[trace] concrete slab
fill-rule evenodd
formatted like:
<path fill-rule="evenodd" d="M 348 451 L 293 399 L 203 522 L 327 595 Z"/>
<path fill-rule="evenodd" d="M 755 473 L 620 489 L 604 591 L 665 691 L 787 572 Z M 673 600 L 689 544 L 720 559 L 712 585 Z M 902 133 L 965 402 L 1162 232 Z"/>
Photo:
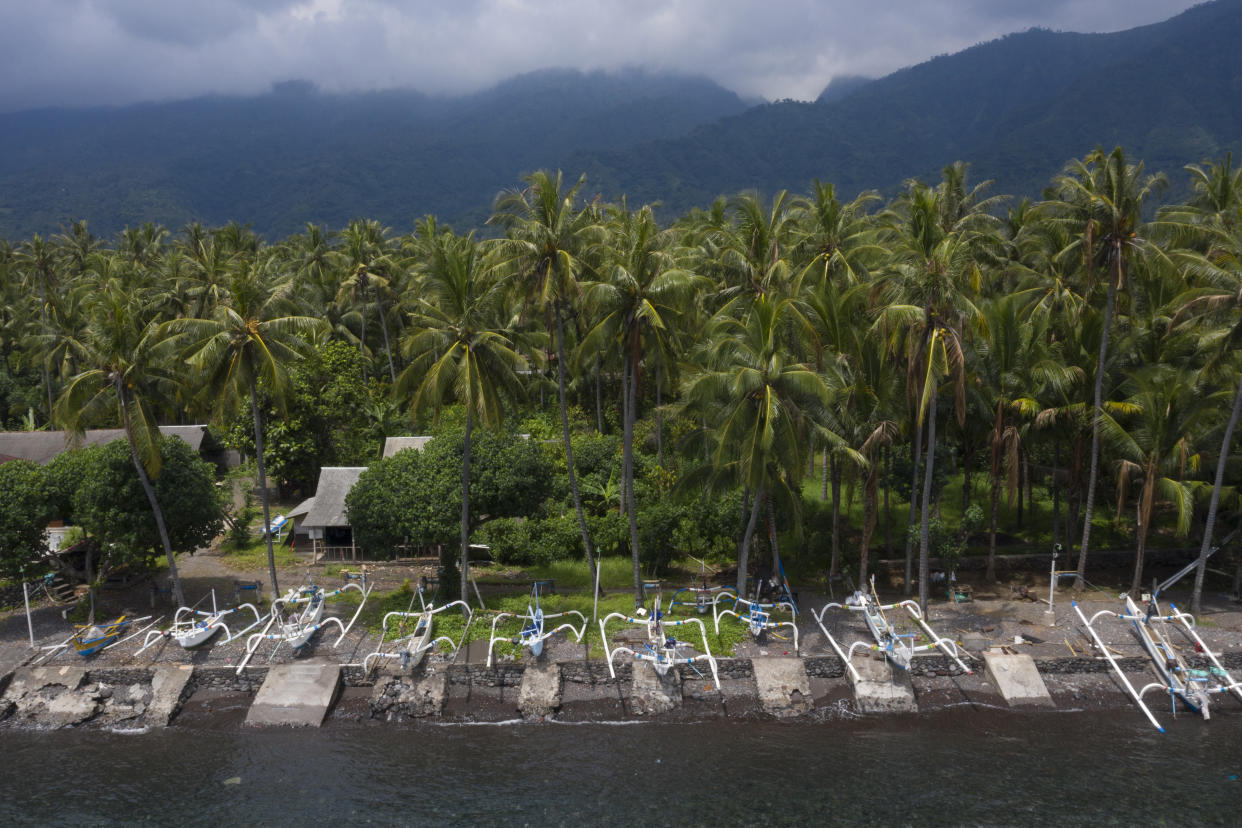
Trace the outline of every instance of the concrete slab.
<path fill-rule="evenodd" d="M 561 677 L 559 664 L 555 663 L 542 664 L 532 663 L 524 670 L 518 698 L 518 707 L 524 718 L 537 719 L 554 714 L 560 706 L 561 690 Z"/>
<path fill-rule="evenodd" d="M 86 669 L 82 667 L 61 666 L 57 667 L 44 666 L 46 667 L 23 667 L 15 670 L 4 695 L 8 699 L 16 699 L 47 686 L 62 686 L 69 690 L 76 690 L 85 683 Z"/>
<path fill-rule="evenodd" d="M 276 725 L 309 726 L 317 727 L 321 725 L 340 687 L 340 665 L 321 661 L 306 661 L 272 666 L 251 707 L 245 723 L 253 726 Z"/>
<path fill-rule="evenodd" d="M 637 715 L 653 715 L 669 712 L 680 707 L 682 702 L 682 692 L 679 672 L 673 668 L 664 676 L 660 676 L 650 663 L 636 661 L 633 666 L 632 687 L 630 697 L 631 712 Z"/>
<path fill-rule="evenodd" d="M 1032 658 L 1025 654 L 1009 654 L 994 650 L 985 650 L 983 654 L 987 676 L 1010 706 L 1055 706 Z"/>
<path fill-rule="evenodd" d="M 151 701 L 145 712 L 145 722 L 149 725 L 157 727 L 165 727 L 179 710 L 185 693 L 185 689 L 193 673 L 193 665 L 159 665 L 154 668 L 151 684 Z"/>
<path fill-rule="evenodd" d="M 857 681 L 848 670 L 847 675 L 853 685 L 855 700 L 860 711 L 864 713 L 911 713 L 919 711 L 908 671 L 893 667 L 887 661 L 866 656 L 855 657 L 851 662 L 860 675 Z"/>
<path fill-rule="evenodd" d="M 765 712 L 776 717 L 787 717 L 805 714 L 812 708 L 812 698 L 810 684 L 803 662 L 798 658 L 767 658 L 753 660 L 752 664 L 759 701 Z"/>

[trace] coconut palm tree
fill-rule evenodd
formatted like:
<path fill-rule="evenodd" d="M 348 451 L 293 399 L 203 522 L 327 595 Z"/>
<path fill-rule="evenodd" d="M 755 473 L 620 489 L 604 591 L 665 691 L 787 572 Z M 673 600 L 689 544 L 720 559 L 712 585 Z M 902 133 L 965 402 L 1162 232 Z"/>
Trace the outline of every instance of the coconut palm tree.
<path fill-rule="evenodd" d="M 287 313 L 292 306 L 289 294 L 291 279 L 278 269 L 280 264 L 272 251 L 263 249 L 255 256 L 242 256 L 229 275 L 225 294 L 209 318 L 172 320 L 164 328 L 181 349 L 185 361 L 200 374 L 202 391 L 218 410 L 239 404 L 243 399 L 249 402 L 254 434 L 257 471 L 265 529 L 271 525 L 269 488 L 266 475 L 262 421 L 259 404 L 260 385 L 278 400 L 288 381 L 288 368 L 307 351 L 308 339 L 323 325 L 319 319 Z M 280 594 L 270 531 L 265 533 L 272 595 Z"/>
<path fill-rule="evenodd" d="M 410 330 L 404 347 L 411 360 L 394 389 L 399 398 L 408 397 L 412 412 L 439 411 L 449 401 L 460 403 L 466 412 L 461 482 L 462 490 L 460 556 L 460 597 L 466 597 L 469 573 L 469 496 L 472 430 L 476 422 L 485 427 L 499 426 L 503 418 L 503 403 L 520 395 L 519 371 L 524 364 L 505 325 L 506 284 L 485 257 L 472 234 L 462 237 L 443 231 L 426 246 L 428 257 L 420 266 L 422 293 L 412 314 Z"/>
<path fill-rule="evenodd" d="M 490 223 L 502 227 L 507 235 L 500 242 L 499 265 L 512 276 L 516 290 L 524 304 L 541 312 L 554 333 L 556 345 L 558 399 L 570 489 L 592 581 L 596 581 L 595 558 L 582 506 L 570 435 L 566 394 L 566 372 L 565 321 L 575 313 L 580 279 L 584 272 L 583 252 L 601 240 L 606 232 L 598 221 L 595 211 L 579 208 L 577 202 L 585 177 L 566 190 L 561 173 L 542 170 L 526 176 L 526 188 L 504 192 L 497 198 Z"/>
<path fill-rule="evenodd" d="M 702 482 L 717 490 L 738 485 L 753 497 L 747 525 L 738 547 L 738 594 L 745 594 L 749 548 L 761 509 L 768 506 L 768 535 L 775 555 L 775 525 L 771 515 L 778 504 L 786 514 L 798 515 L 797 484 L 804 472 L 808 430 L 821 419 L 830 394 L 821 375 L 791 354 L 788 329 L 800 318 L 790 300 L 759 295 L 742 321 L 726 315 L 718 316 L 710 333 L 709 363 L 688 377 L 679 410 L 695 413 L 716 425 L 711 431 L 713 449 L 710 462 L 684 478 L 685 486 Z M 820 439 L 840 444 L 839 435 L 823 430 Z"/>
<path fill-rule="evenodd" d="M 582 339 L 580 354 L 600 355 L 615 347 L 620 350 L 623 363 L 623 486 L 630 527 L 636 607 L 641 605 L 643 597 L 634 485 L 633 438 L 641 367 L 645 364 L 675 365 L 676 338 L 680 332 L 681 315 L 699 289 L 705 288 L 708 281 L 681 268 L 673 232 L 661 230 L 649 205 L 631 212 L 623 200 L 621 204 L 606 211 L 608 236 L 601 253 L 600 280 L 584 286 L 583 305 L 597 321 Z"/>
<path fill-rule="evenodd" d="M 1128 163 L 1121 147 L 1107 154 L 1099 147 L 1083 160 L 1072 162 L 1056 182 L 1057 199 L 1049 203 L 1050 220 L 1069 225 L 1073 239 L 1060 255 L 1082 261 L 1088 285 L 1095 284 L 1097 274 L 1102 273 L 1106 282 L 1105 310 L 1095 380 L 1090 469 L 1086 494 L 1085 514 L 1075 587 L 1082 589 L 1089 546 L 1099 465 L 1099 418 L 1103 408 L 1105 373 L 1110 335 L 1118 290 L 1124 289 L 1133 258 L 1144 254 L 1159 255 L 1159 251 L 1140 234 L 1144 202 L 1168 182 L 1162 174 L 1145 175 L 1142 162 L 1134 165 Z"/>
<path fill-rule="evenodd" d="M 55 420 L 68 430 L 81 433 L 86 427 L 115 418 L 123 426 L 135 469 L 152 510 L 168 565 L 175 599 L 182 606 L 185 602 L 164 515 L 150 479 L 159 475 L 161 467 L 158 426 L 151 405 L 170 393 L 176 382 L 158 319 L 151 316 L 148 303 L 119 279 L 93 276 L 93 303 L 90 309 L 91 324 L 83 337 L 74 344 L 76 362 L 84 368 L 71 379 L 55 404 Z"/>
<path fill-rule="evenodd" d="M 1183 536 L 1189 529 L 1193 508 L 1192 488 L 1185 481 L 1189 473 L 1197 472 L 1200 458 L 1193 441 L 1214 414 L 1215 401 L 1195 386 L 1193 374 L 1188 369 L 1172 369 L 1166 366 L 1154 366 L 1131 377 L 1134 392 L 1124 404 L 1112 404 L 1100 417 L 1102 434 L 1119 458 L 1117 499 L 1119 518 L 1132 482 L 1138 480 L 1141 484 L 1137 507 L 1137 550 L 1130 593 L 1136 600 L 1140 593 L 1147 538 L 1155 511 L 1157 495 L 1174 505 L 1177 516 L 1177 533 Z"/>

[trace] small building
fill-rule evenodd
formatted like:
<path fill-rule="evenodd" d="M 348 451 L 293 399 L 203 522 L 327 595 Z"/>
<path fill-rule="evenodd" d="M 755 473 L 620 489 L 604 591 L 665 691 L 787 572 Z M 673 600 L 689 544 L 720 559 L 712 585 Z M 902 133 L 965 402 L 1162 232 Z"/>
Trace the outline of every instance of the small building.
<path fill-rule="evenodd" d="M 323 467 L 321 471 L 314 496 L 301 504 L 287 515 L 291 517 L 303 515 L 296 525 L 303 528 L 310 543 L 314 562 L 327 557 L 349 557 L 356 560 L 358 552 L 346 515 L 345 506 L 346 497 L 366 467 Z"/>
<path fill-rule="evenodd" d="M 387 459 L 399 452 L 408 449 L 420 451 L 434 438 L 430 436 L 399 436 L 385 438 L 383 453 L 383 458 Z"/>
<path fill-rule="evenodd" d="M 64 431 L 34 431 L 0 432 L 0 455 L 13 459 L 24 459 L 44 466 L 60 454 L 74 448 L 106 444 L 125 437 L 124 429 L 89 429 L 78 435 Z M 239 464 L 236 455 L 217 442 L 206 424 L 179 426 L 160 426 L 161 435 L 181 438 L 206 461 L 214 465 L 220 471 Z"/>

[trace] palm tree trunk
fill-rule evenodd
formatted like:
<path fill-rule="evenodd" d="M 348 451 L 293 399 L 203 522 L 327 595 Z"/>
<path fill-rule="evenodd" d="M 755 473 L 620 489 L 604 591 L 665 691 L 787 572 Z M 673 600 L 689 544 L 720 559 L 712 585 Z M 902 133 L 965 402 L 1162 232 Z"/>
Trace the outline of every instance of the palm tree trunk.
<path fill-rule="evenodd" d="M 996 555 L 996 538 L 998 526 L 999 492 L 999 480 L 993 477 L 991 486 L 990 503 L 989 546 L 985 579 L 987 583 L 995 583 L 996 577 L 995 559 Z"/>
<path fill-rule="evenodd" d="M 832 506 L 830 578 L 834 578 L 838 575 L 840 562 L 839 560 L 840 506 L 841 468 L 839 459 L 834 455 L 830 457 L 831 472 Z"/>
<path fill-rule="evenodd" d="M 376 296 L 377 310 L 382 330 L 391 383 L 395 386 L 396 380 L 395 369 L 392 352 L 390 345 L 389 336 L 384 310 L 381 299 L 378 285 L 374 286 Z"/>
<path fill-rule="evenodd" d="M 636 607 L 642 606 L 643 595 L 640 566 L 640 554 L 633 483 L 633 439 L 636 387 L 635 367 L 631 352 L 626 348 L 623 387 L 623 485 L 627 509 L 630 534 Z"/>
<path fill-rule="evenodd" d="M 255 441 L 257 468 L 264 522 L 264 531 L 272 590 L 273 600 L 280 595 L 274 558 L 274 551 L 269 528 L 271 524 L 270 517 L 269 495 L 265 470 L 261 419 L 257 401 L 257 387 L 252 373 L 249 383 L 250 398 Z"/>
<path fill-rule="evenodd" d="M 821 500 L 827 500 L 829 487 L 829 452 L 827 446 L 823 450 L 823 457 L 821 465 L 822 472 L 821 489 Z"/>
<path fill-rule="evenodd" d="M 1098 473 L 1100 447 L 1099 426 L 1102 410 L 1103 383 L 1108 344 L 1115 299 L 1115 281 L 1110 278 L 1108 287 L 1104 322 L 1097 365 L 1097 374 L 1095 379 L 1093 419 L 1091 443 L 1091 459 L 1086 498 L 1084 524 L 1074 588 L 1078 590 L 1083 589 L 1085 578 L 1085 570 L 1088 553 Z"/>
<path fill-rule="evenodd" d="M 1201 599 L 1206 570 L 1206 565 L 1211 549 L 1217 510 L 1233 434 L 1242 413 L 1242 380 L 1239 380 L 1231 415 L 1222 440 L 1214 481 L 1196 572 L 1192 596 L 1191 614 L 1197 616 L 1201 611 Z"/>
<path fill-rule="evenodd" d="M 1138 514 L 1140 524 L 1138 528 L 1136 559 L 1129 595 L 1137 601 L 1141 592 L 1146 542 L 1153 510 L 1154 493 L 1156 486 L 1157 465 L 1154 461 L 1147 464 L 1143 488 L 1140 497 L 1140 503 Z"/>
<path fill-rule="evenodd" d="M 597 423 L 597 433 L 603 434 L 601 379 L 600 373 L 601 369 L 600 359 L 598 354 L 595 359 L 595 403 Z"/>
<path fill-rule="evenodd" d="M 921 422 L 916 422 L 914 450 L 911 456 L 912 464 L 908 526 L 913 526 L 916 513 L 916 500 L 919 484 L 919 469 L 922 451 L 923 426 Z M 907 527 L 906 540 L 904 582 L 903 593 L 909 596 L 913 590 L 913 538 Z"/>
<path fill-rule="evenodd" d="M 736 587 L 738 596 L 745 596 L 748 577 L 748 552 L 756 527 L 761 504 L 763 500 L 763 491 L 755 493 L 754 501 L 751 505 L 749 518 L 738 550 L 738 570 Z"/>
<path fill-rule="evenodd" d="M 876 522 L 876 508 L 878 497 L 878 470 L 874 463 L 868 470 L 864 486 L 864 516 L 860 549 L 859 574 L 859 587 L 867 583 L 869 563 L 869 549 Z"/>
<path fill-rule="evenodd" d="M 128 407 L 129 399 L 119 378 L 115 385 L 120 402 L 123 422 L 132 460 L 156 521 L 157 528 L 169 567 L 169 571 L 174 593 L 178 606 L 184 606 L 185 602 L 167 527 L 153 487 L 144 466 L 139 457 L 133 433 L 133 426 Z"/>
<path fill-rule="evenodd" d="M 773 499 L 767 497 L 766 521 L 768 536 L 772 557 L 772 569 L 774 577 L 780 577 L 781 568 L 776 524 Z"/>
<path fill-rule="evenodd" d="M 657 451 L 657 460 L 658 464 L 662 469 L 665 466 L 662 435 L 663 436 L 661 379 L 657 365 L 655 378 L 656 404 L 656 429 Z"/>
<path fill-rule="evenodd" d="M 469 555 L 469 492 L 471 453 L 471 439 L 473 424 L 473 414 L 472 405 L 468 402 L 466 406 L 466 420 L 463 451 L 463 460 L 461 481 L 462 491 L 460 569 L 460 599 L 468 603 Z M 469 615 L 468 610 L 463 609 L 463 615 Z"/>
<path fill-rule="evenodd" d="M 886 470 L 884 484 L 884 530 L 885 554 L 891 558 L 892 553 L 891 520 L 890 500 L 892 467 L 892 452 L 891 445 L 885 447 L 885 458 Z M 859 588 L 863 587 L 864 582 L 860 582 Z"/>
<path fill-rule="evenodd" d="M 932 393 L 928 418 L 928 435 L 926 457 L 926 466 L 924 470 L 920 529 L 919 566 L 919 605 L 925 617 L 927 613 L 927 601 L 930 576 L 929 567 L 929 524 L 932 482 L 934 473 L 934 457 L 937 403 L 938 394 Z"/>
<path fill-rule="evenodd" d="M 1051 490 L 1053 504 L 1052 517 L 1052 537 L 1054 550 L 1060 545 L 1060 482 L 1059 475 L 1060 453 L 1060 441 L 1059 434 L 1054 434 L 1054 464 L 1051 474 Z"/>
<path fill-rule="evenodd" d="M 564 347 L 563 338 L 563 322 L 559 303 L 554 309 L 557 338 L 558 395 L 564 445 L 566 456 L 568 477 L 575 511 L 584 545 L 591 584 L 596 583 L 596 563 L 580 497 L 574 462 L 567 411 Z"/>

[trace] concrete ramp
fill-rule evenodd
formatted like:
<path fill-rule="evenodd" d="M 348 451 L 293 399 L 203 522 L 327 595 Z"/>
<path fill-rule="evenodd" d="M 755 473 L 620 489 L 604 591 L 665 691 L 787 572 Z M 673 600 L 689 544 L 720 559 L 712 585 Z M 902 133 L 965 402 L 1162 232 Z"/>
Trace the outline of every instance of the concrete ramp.
<path fill-rule="evenodd" d="M 259 690 L 246 718 L 246 724 L 254 726 L 280 725 L 317 727 L 321 725 L 337 694 L 340 684 L 340 666 L 333 663 L 310 661 L 272 666 Z"/>
<path fill-rule="evenodd" d="M 630 703 L 632 712 L 637 715 L 655 715 L 669 712 L 680 707 L 682 703 L 682 691 L 679 672 L 675 669 L 670 669 L 666 675 L 660 676 L 650 663 L 636 660 L 633 664 Z"/>
<path fill-rule="evenodd" d="M 851 661 L 860 676 L 857 681 L 847 669 L 847 675 L 854 687 L 855 698 L 860 711 L 864 713 L 915 713 L 918 708 L 908 671 L 894 667 L 885 660 L 862 656 Z"/>
<path fill-rule="evenodd" d="M 518 707 L 524 718 L 538 719 L 554 714 L 560 706 L 562 683 L 559 663 L 542 664 L 536 663 L 527 666 L 523 673 L 519 694 Z"/>
<path fill-rule="evenodd" d="M 983 653 L 987 675 L 1010 706 L 1055 706 L 1032 658 L 1025 654 L 1009 654 L 994 650 L 988 650 Z"/>
<path fill-rule="evenodd" d="M 810 688 L 810 682 L 801 658 L 755 658 L 752 663 L 759 701 L 766 713 L 779 717 L 788 717 L 801 715 L 810 711 L 813 701 Z"/>
<path fill-rule="evenodd" d="M 192 665 L 160 665 L 154 668 L 151 685 L 152 697 L 143 719 L 147 724 L 159 727 L 165 727 L 180 708 L 187 685 L 193 673 Z"/>

